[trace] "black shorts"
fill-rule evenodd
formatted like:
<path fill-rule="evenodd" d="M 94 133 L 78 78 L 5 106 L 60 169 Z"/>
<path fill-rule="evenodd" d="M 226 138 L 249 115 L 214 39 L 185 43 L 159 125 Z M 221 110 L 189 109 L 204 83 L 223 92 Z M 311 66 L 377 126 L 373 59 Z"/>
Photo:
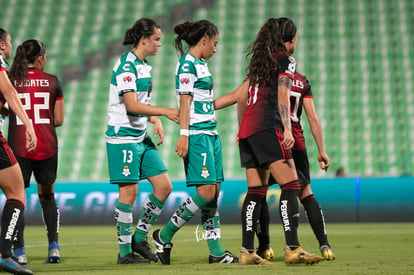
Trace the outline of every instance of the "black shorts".
<path fill-rule="evenodd" d="M 304 150 L 293 150 L 291 151 L 295 165 L 301 189 L 304 189 L 310 182 L 309 162 L 307 153 L 306 149 Z M 269 185 L 272 185 L 276 183 L 273 177 L 270 174 L 269 181 Z"/>
<path fill-rule="evenodd" d="M 279 130 L 275 129 L 267 129 L 251 136 L 247 138 L 239 140 L 239 148 L 240 152 L 241 166 L 247 168 L 259 168 L 268 169 L 269 164 L 275 161 L 283 159 L 291 159 L 290 150 L 287 150 L 285 146 L 281 144 L 283 141 L 283 134 Z"/>
<path fill-rule="evenodd" d="M 50 158 L 43 160 L 34 160 L 25 158 L 18 156 L 16 156 L 17 159 L 21 168 L 25 185 L 26 188 L 30 186 L 30 179 L 33 172 L 35 179 L 38 184 L 43 185 L 49 185 L 54 183 L 57 177 L 57 161 L 58 157 L 56 152 L 56 154 Z"/>
<path fill-rule="evenodd" d="M 17 163 L 17 161 L 13 152 L 9 146 L 8 147 L 7 141 L 6 141 L 0 131 L 0 170 L 3 169 L 10 167 Z"/>

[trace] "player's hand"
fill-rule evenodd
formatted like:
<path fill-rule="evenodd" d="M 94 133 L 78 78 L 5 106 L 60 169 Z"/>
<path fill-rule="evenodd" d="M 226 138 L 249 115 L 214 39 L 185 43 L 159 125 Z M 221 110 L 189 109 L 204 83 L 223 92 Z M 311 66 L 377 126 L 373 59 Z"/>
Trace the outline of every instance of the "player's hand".
<path fill-rule="evenodd" d="M 288 150 L 292 148 L 295 142 L 294 138 L 293 137 L 292 132 L 290 130 L 286 129 L 283 136 L 284 138 L 282 143 Z"/>
<path fill-rule="evenodd" d="M 37 138 L 32 125 L 26 127 L 26 134 L 25 132 L 26 138 L 26 148 L 29 152 L 33 152 L 35 150 L 37 143 Z"/>
<path fill-rule="evenodd" d="M 177 123 L 179 123 L 179 110 L 170 108 L 165 108 L 167 109 L 165 115 L 167 118 Z"/>
<path fill-rule="evenodd" d="M 328 170 L 330 163 L 330 161 L 328 155 L 327 156 L 326 152 L 321 152 L 319 153 L 318 154 L 318 160 L 320 168 L 326 172 Z"/>
<path fill-rule="evenodd" d="M 239 138 L 238 133 L 235 138 L 235 142 L 238 147 L 239 145 Z"/>
<path fill-rule="evenodd" d="M 188 152 L 188 141 L 189 137 L 188 136 L 180 135 L 180 136 L 177 142 L 175 150 L 178 155 L 183 158 L 186 157 L 186 156 Z"/>
<path fill-rule="evenodd" d="M 154 135 L 155 137 L 159 137 L 159 142 L 157 144 L 158 146 L 162 144 L 164 140 L 164 134 L 161 120 L 158 118 L 154 120 Z"/>

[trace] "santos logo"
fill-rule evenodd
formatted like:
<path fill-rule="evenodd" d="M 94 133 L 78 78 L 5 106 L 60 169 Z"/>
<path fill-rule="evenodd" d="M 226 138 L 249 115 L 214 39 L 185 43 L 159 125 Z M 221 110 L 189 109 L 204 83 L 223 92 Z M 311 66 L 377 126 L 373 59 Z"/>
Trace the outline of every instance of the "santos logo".
<path fill-rule="evenodd" d="M 203 111 L 206 113 L 208 113 L 211 109 L 211 105 L 207 103 L 204 103 L 202 106 Z"/>

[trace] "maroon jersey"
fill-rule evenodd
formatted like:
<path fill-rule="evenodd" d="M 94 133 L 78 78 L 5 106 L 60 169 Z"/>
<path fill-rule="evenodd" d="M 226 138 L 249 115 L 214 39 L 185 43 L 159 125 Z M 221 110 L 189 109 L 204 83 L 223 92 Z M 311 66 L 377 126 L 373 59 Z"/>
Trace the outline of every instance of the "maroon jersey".
<path fill-rule="evenodd" d="M 28 116 L 31 120 L 38 140 L 36 148 L 34 152 L 30 153 L 26 150 L 25 145 L 26 140 L 25 135 L 25 127 L 19 118 L 12 112 L 10 112 L 9 119 L 9 126 L 8 137 L 9 143 L 16 155 L 26 158 L 36 160 L 43 160 L 52 157 L 57 151 L 57 138 L 54 125 L 54 110 L 56 101 L 63 100 L 63 91 L 60 82 L 56 76 L 49 74 L 37 69 L 28 69 L 28 77 L 23 86 L 21 81 L 15 81 L 14 85 L 16 89 Z"/>
<path fill-rule="evenodd" d="M 313 98 L 310 84 L 306 77 L 297 72 L 296 71 L 290 93 L 290 105 L 291 117 L 292 133 L 294 137 L 295 141 L 294 147 L 291 149 L 296 150 L 302 150 L 306 149 L 303 135 L 303 131 L 300 123 L 300 119 L 302 112 L 303 102 L 304 98 Z"/>
<path fill-rule="evenodd" d="M 283 126 L 280 117 L 278 103 L 278 77 L 282 75 L 286 75 L 293 79 L 296 68 L 296 63 L 293 57 L 290 56 L 285 52 L 278 51 L 275 56 L 279 66 L 274 72 L 269 86 L 264 87 L 254 86 L 250 86 L 247 106 L 239 130 L 239 138 L 246 138 L 266 129 L 277 129 L 283 133 Z"/>

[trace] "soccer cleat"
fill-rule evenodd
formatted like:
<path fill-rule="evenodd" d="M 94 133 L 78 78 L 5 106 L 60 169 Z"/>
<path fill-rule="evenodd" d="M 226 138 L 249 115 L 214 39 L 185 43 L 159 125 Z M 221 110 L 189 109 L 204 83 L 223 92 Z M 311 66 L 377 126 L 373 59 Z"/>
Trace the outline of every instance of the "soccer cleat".
<path fill-rule="evenodd" d="M 158 260 L 156 254 L 152 253 L 152 252 L 147 241 L 138 242 L 134 242 L 134 240 L 132 240 L 131 246 L 133 251 L 137 253 L 143 257 L 151 261 L 157 262 Z"/>
<path fill-rule="evenodd" d="M 249 252 L 246 248 L 242 247 L 240 249 L 239 265 L 269 265 L 274 263 L 262 258 L 254 252 L 253 253 L 249 253 Z"/>
<path fill-rule="evenodd" d="M 172 243 L 164 243 L 160 238 L 160 229 L 153 231 L 153 241 L 155 245 L 158 258 L 162 264 L 166 265 L 170 265 L 170 256 L 173 245 Z"/>
<path fill-rule="evenodd" d="M 13 253 L 14 255 L 12 256 L 16 262 L 17 261 L 20 265 L 27 265 L 27 263 L 28 263 L 26 254 L 24 246 L 19 248 L 15 248 L 13 249 Z"/>
<path fill-rule="evenodd" d="M 320 249 L 322 256 L 324 260 L 328 260 L 328 261 L 332 260 L 332 261 L 336 259 L 336 257 L 330 247 L 326 245 L 324 245 L 320 247 Z"/>
<path fill-rule="evenodd" d="M 21 265 L 11 257 L 7 257 L 9 258 L 0 258 L 0 268 L 1 270 L 16 274 L 23 275 L 32 275 L 33 273 L 31 270 L 26 268 Z"/>
<path fill-rule="evenodd" d="M 217 256 L 209 255 L 209 262 L 210 264 L 215 263 L 238 263 L 239 260 L 238 257 L 237 257 L 230 252 L 229 251 L 225 251 L 225 254 L 221 256 Z"/>
<path fill-rule="evenodd" d="M 123 257 L 122 257 L 118 254 L 117 264 L 147 264 L 152 263 L 148 260 L 140 257 L 139 256 L 132 253 L 130 253 Z"/>
<path fill-rule="evenodd" d="M 46 259 L 45 263 L 60 263 L 60 252 L 58 248 L 54 248 L 49 250 L 47 259 Z"/>
<path fill-rule="evenodd" d="M 13 257 L 15 260 L 16 261 L 21 265 L 27 265 L 28 261 L 27 260 L 27 256 L 25 255 L 21 255 L 19 256 L 13 256 Z"/>
<path fill-rule="evenodd" d="M 305 251 L 300 247 L 296 248 L 295 250 L 291 250 L 287 245 L 284 250 L 285 254 L 284 259 L 286 264 L 290 264 L 303 263 L 312 265 L 313 264 L 318 263 L 324 259 L 320 256 L 313 254 L 311 254 Z"/>
<path fill-rule="evenodd" d="M 268 248 L 263 249 L 259 247 L 255 253 L 264 259 L 270 261 L 272 260 L 274 256 L 274 252 L 272 248 L 270 247 L 266 247 Z"/>

